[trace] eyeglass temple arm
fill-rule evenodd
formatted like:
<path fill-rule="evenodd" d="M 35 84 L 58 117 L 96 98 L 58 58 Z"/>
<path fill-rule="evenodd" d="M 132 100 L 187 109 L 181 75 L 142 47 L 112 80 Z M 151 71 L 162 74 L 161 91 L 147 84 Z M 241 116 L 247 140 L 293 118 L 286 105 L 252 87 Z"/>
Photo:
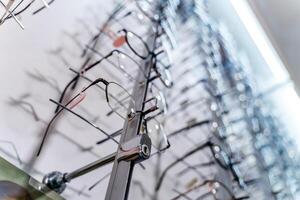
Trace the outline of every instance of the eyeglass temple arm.
<path fill-rule="evenodd" d="M 71 88 L 72 90 L 75 89 L 76 86 L 80 77 L 80 73 L 83 73 L 89 70 L 99 64 L 105 59 L 106 59 L 110 56 L 111 56 L 113 52 L 108 53 L 106 56 L 105 56 L 99 60 L 88 66 L 88 67 L 84 69 L 83 68 L 81 72 L 77 72 L 77 75 L 67 84 L 62 93 L 59 100 L 59 103 L 62 103 L 63 100 L 67 90 L 71 85 Z M 83 67 L 91 60 L 89 58 L 84 62 Z M 58 105 L 55 111 L 55 113 L 57 113 L 59 109 L 59 107 Z"/>
<path fill-rule="evenodd" d="M 86 68 L 84 70 L 83 68 L 83 72 L 89 71 L 91 69 L 102 62 L 104 60 L 111 56 L 115 51 L 114 49 L 113 51 L 112 51 L 105 56 L 93 63 Z"/>
<path fill-rule="evenodd" d="M 180 198 L 181 197 L 187 196 L 187 194 L 197 189 L 198 188 L 203 186 L 207 184 L 208 183 L 210 183 L 206 180 L 201 183 L 191 188 L 184 192 L 177 192 L 180 194 L 175 197 L 170 200 L 176 200 Z"/>
<path fill-rule="evenodd" d="M 191 198 L 187 196 L 188 195 L 175 189 L 171 189 L 179 195 L 175 197 L 170 200 L 175 200 L 179 198 L 180 197 L 182 197 L 188 200 L 193 200 Z"/>
<path fill-rule="evenodd" d="M 202 120 L 204 121 L 197 122 L 191 125 L 189 125 L 180 129 L 177 130 L 169 134 L 168 137 L 169 138 L 173 137 L 178 134 L 184 131 L 194 128 L 198 126 L 200 126 L 211 123 L 213 121 L 209 120 Z"/>
<path fill-rule="evenodd" d="M 135 63 L 138 67 L 140 71 L 144 73 L 142 69 L 141 65 L 134 59 L 126 53 L 120 50 L 116 49 L 115 49 L 111 51 L 111 53 L 118 52 L 116 53 L 124 55 L 126 56 Z M 107 60 L 108 62 L 118 70 L 121 70 L 122 73 L 126 74 L 128 74 L 126 75 L 132 79 L 134 78 L 129 76 L 132 76 L 125 70 L 117 66 L 116 64 L 109 60 Z M 86 45 L 86 47 L 96 54 L 102 57 L 103 57 L 105 56 L 94 48 L 89 46 L 90 45 Z M 107 59 L 109 57 L 108 55 Z M 144 74 L 145 76 L 146 78 L 146 75 Z"/>
<path fill-rule="evenodd" d="M 50 129 L 52 124 L 55 120 L 60 114 L 64 109 L 63 108 L 59 110 L 58 110 L 50 121 L 43 136 L 41 143 L 37 152 L 37 158 L 40 154 L 46 139 L 48 135 L 48 133 Z M 64 105 L 66 107 L 82 93 L 84 92 L 91 87 L 96 84 L 100 82 L 107 83 L 107 81 L 101 78 L 99 78 L 97 79 L 91 83 L 79 93 L 76 95 Z"/>
<path fill-rule="evenodd" d="M 207 167 L 215 164 L 215 162 L 216 161 L 212 160 L 211 161 L 204 163 L 197 164 L 189 167 L 187 167 L 177 173 L 178 176 L 182 176 L 183 175 L 191 169 L 195 169 L 201 167 Z"/>
<path fill-rule="evenodd" d="M 83 75 L 81 75 L 81 77 L 91 83 L 93 82 L 93 80 Z M 97 84 L 96 87 L 97 87 L 103 91 L 105 92 L 105 88 L 104 88 Z M 72 68 L 69 68 L 70 71 L 75 73 L 77 74 L 80 72 L 78 72 Z M 106 81 L 105 84 L 107 83 Z"/>
<path fill-rule="evenodd" d="M 93 184 L 93 185 L 88 188 L 89 192 L 90 191 L 94 188 L 104 180 L 110 176 L 111 174 L 111 172 L 108 173 L 99 180 Z"/>
<path fill-rule="evenodd" d="M 248 199 L 251 197 L 247 195 L 245 196 L 239 197 L 235 197 L 235 196 L 231 190 L 222 182 L 217 180 L 204 180 L 203 182 L 193 187 L 185 192 L 184 192 L 180 194 L 176 197 L 171 200 L 175 200 L 179 198 L 184 194 L 185 195 L 205 185 L 211 183 L 219 183 L 230 195 L 232 199 L 233 200 L 239 200 Z"/>
<path fill-rule="evenodd" d="M 186 109 L 190 106 L 200 103 L 201 103 L 201 104 L 206 102 L 209 100 L 206 98 L 200 97 L 202 98 L 199 98 L 195 100 L 191 100 L 187 99 L 181 102 L 180 103 L 179 107 L 178 107 L 171 112 L 167 114 L 170 116 L 173 116 L 180 112 L 181 110 Z"/>
<path fill-rule="evenodd" d="M 113 133 L 109 135 L 114 138 L 122 134 L 123 129 L 120 129 L 116 131 Z M 111 138 L 106 138 L 102 140 L 101 140 L 95 143 L 98 145 L 102 144 L 103 143 L 104 143 L 110 139 Z"/>
<path fill-rule="evenodd" d="M 208 141 L 203 144 L 186 153 L 181 157 L 175 161 L 165 168 L 165 169 L 159 178 L 157 183 L 155 187 L 155 189 L 157 192 L 160 188 L 164 178 L 169 170 L 173 168 L 175 166 L 180 162 L 184 160 L 195 153 L 213 144 L 209 141 Z"/>
<path fill-rule="evenodd" d="M 84 121 L 95 128 L 101 132 L 106 135 L 108 140 L 110 139 L 114 141 L 115 143 L 119 144 L 119 142 L 115 140 L 112 136 L 102 129 L 80 115 L 63 105 L 57 102 L 52 99 L 50 99 L 51 102 L 66 110 L 76 116 Z"/>
<path fill-rule="evenodd" d="M 37 14 L 38 13 L 46 8 L 47 8 L 47 7 L 45 3 L 44 6 L 43 6 L 35 11 L 34 10 L 33 15 Z M 45 2 L 48 4 L 48 8 L 55 0 L 52 0 L 48 2 L 49 3 Z M 45 0 L 41 0 L 43 1 Z"/>
<path fill-rule="evenodd" d="M 61 103 L 62 103 L 62 102 L 64 98 L 68 88 L 74 83 L 75 83 L 79 76 L 78 73 L 66 86 L 62 92 L 60 98 L 58 102 Z M 57 106 L 55 110 L 55 112 L 56 114 L 59 110 L 59 106 Z"/>

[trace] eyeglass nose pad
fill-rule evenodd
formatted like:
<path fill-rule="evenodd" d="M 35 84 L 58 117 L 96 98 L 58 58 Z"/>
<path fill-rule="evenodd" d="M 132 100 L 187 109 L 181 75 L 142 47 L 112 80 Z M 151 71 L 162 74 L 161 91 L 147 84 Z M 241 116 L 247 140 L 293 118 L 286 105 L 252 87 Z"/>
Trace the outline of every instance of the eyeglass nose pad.
<path fill-rule="evenodd" d="M 85 98 L 86 97 L 86 93 L 85 92 L 81 92 L 77 98 L 76 98 L 68 105 L 69 109 L 72 109 L 82 102 Z"/>
<path fill-rule="evenodd" d="M 113 46 L 116 48 L 123 46 L 126 41 L 126 37 L 123 35 L 124 36 L 120 36 L 115 39 L 113 43 Z"/>

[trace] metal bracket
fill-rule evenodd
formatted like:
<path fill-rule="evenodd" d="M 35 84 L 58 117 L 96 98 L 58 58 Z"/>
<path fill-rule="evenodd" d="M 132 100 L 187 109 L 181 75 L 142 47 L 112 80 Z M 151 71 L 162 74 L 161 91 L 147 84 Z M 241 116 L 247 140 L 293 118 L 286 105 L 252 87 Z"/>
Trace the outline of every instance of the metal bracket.
<path fill-rule="evenodd" d="M 149 158 L 151 154 L 151 149 L 152 143 L 150 137 L 146 134 L 140 134 L 128 141 L 121 145 L 120 150 L 96 161 L 69 173 L 63 173 L 56 171 L 51 172 L 45 175 L 42 182 L 49 188 L 53 190 L 58 193 L 62 193 L 65 189 L 67 185 L 65 184 L 76 178 L 86 174 L 94 170 L 99 168 L 112 162 L 116 159 L 118 162 L 123 161 L 133 161 L 137 163 L 141 162 Z"/>
<path fill-rule="evenodd" d="M 151 149 L 152 143 L 150 137 L 146 134 L 141 134 L 139 135 L 138 135 L 132 139 L 126 142 L 121 145 L 120 151 L 116 158 L 117 158 L 118 161 L 124 160 L 127 161 L 135 161 L 135 163 L 138 163 L 144 160 L 149 158 L 151 154 Z"/>

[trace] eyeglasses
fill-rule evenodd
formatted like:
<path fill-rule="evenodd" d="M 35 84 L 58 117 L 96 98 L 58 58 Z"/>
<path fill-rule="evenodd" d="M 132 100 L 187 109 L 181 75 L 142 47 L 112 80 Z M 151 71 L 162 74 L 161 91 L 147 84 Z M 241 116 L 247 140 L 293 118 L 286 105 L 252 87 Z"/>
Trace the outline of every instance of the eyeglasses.
<path fill-rule="evenodd" d="M 209 148 L 213 155 L 214 160 L 215 159 L 219 166 L 226 170 L 228 170 L 229 169 L 232 173 L 235 179 L 238 183 L 241 188 L 246 188 L 246 186 L 237 168 L 233 165 L 232 164 L 230 159 L 224 151 L 222 151 L 221 147 L 218 145 L 209 140 L 203 144 L 198 146 L 190 151 L 186 153 L 181 157 L 166 167 L 165 169 L 159 178 L 155 188 L 158 191 L 160 188 L 165 176 L 168 171 L 183 160 L 196 153 L 197 152 L 202 150 L 206 148 Z"/>
<path fill-rule="evenodd" d="M 140 8 L 137 5 L 138 10 L 131 10 L 126 13 L 120 17 L 117 17 L 118 14 L 120 14 L 120 12 L 126 8 L 128 4 L 121 4 L 120 6 L 115 9 L 109 17 L 107 21 L 106 21 L 103 29 L 102 27 L 100 31 L 93 39 L 88 43 L 91 44 L 95 41 L 100 37 L 101 33 L 105 33 L 106 32 L 105 29 L 107 29 L 110 25 L 111 27 L 111 21 L 119 22 L 119 19 L 122 19 L 126 17 L 136 15 L 138 19 L 143 19 L 147 18 L 144 14 L 146 13 L 141 12 Z M 83 55 L 85 55 L 86 51 L 85 52 L 84 50 Z M 136 0 L 135 2 L 137 3 Z M 146 24 L 145 22 L 144 24 Z M 143 14 L 140 14 L 141 13 Z"/>
<path fill-rule="evenodd" d="M 144 15 L 145 16 L 151 20 L 152 21 L 158 21 L 159 17 L 159 14 L 156 13 L 156 9 L 158 9 L 156 5 L 151 5 L 151 1 L 145 0 L 140 0 L 136 1 L 136 4 L 138 8 Z"/>
<path fill-rule="evenodd" d="M 117 144 L 119 144 L 119 142 L 113 138 L 118 134 L 121 134 L 123 130 L 124 129 L 119 130 L 116 132 L 112 134 L 109 134 L 99 127 L 88 120 L 82 116 L 73 111 L 65 106 L 51 99 L 49 100 L 62 108 L 62 109 L 66 110 L 79 118 L 93 127 L 99 131 L 107 136 L 107 139 L 106 137 L 105 141 L 110 140 L 114 141 Z M 145 168 L 141 163 L 137 163 L 144 169 Z M 165 149 L 159 151 L 163 151 L 168 148 L 167 146 Z"/>
<path fill-rule="evenodd" d="M 164 93 L 160 90 L 158 88 L 152 81 L 148 87 L 148 92 L 150 96 L 150 98 L 144 101 L 145 108 L 143 109 L 147 111 L 144 112 L 144 114 L 149 114 L 147 113 L 151 112 L 151 116 L 148 116 L 147 119 L 150 119 L 155 118 L 161 114 L 166 115 L 167 111 L 168 111 L 168 107 Z M 113 112 L 114 111 L 111 111 L 107 113 L 106 116 L 110 116 Z"/>
<path fill-rule="evenodd" d="M 147 121 L 148 120 L 152 119 L 163 113 L 166 113 L 167 111 L 167 105 L 166 100 L 162 92 L 158 90 L 154 83 L 150 83 L 150 85 L 148 88 L 150 92 L 152 97 L 150 99 L 146 100 L 143 102 L 145 107 L 143 110 L 144 110 L 142 113 L 144 116 L 150 114 L 148 113 L 153 113 L 153 115 L 147 117 Z M 109 116 L 121 107 L 117 107 L 112 109 L 105 115 L 108 116 Z M 89 82 L 92 82 L 92 80 L 83 75 L 81 75 L 81 77 Z M 112 137 L 114 137 L 118 136 L 121 132 L 117 132 L 112 134 Z M 95 85 L 99 88 L 104 91 L 105 91 L 105 89 L 97 85 Z M 78 73 L 76 71 L 70 68 L 70 70 L 74 72 L 74 73 Z M 100 143 L 107 141 L 107 140 L 103 139 L 105 140 L 100 141 Z M 160 111 L 157 113 L 155 113 L 156 110 Z M 150 106 L 147 105 L 149 104 Z M 136 111 L 139 112 L 141 111 Z"/>
<path fill-rule="evenodd" d="M 177 173 L 177 176 L 180 177 L 184 175 L 188 172 L 190 171 L 188 170 L 194 169 L 206 167 L 210 167 L 216 164 L 215 160 L 213 160 L 203 163 L 201 163 L 191 166 L 191 168 L 187 167 L 182 169 L 182 170 Z"/>
<path fill-rule="evenodd" d="M 105 60 L 115 68 L 115 69 L 119 70 L 122 74 L 123 75 L 131 81 L 134 81 L 137 76 L 137 73 L 141 72 L 146 78 L 146 75 L 142 69 L 142 66 L 134 59 L 126 53 L 123 51 L 119 50 L 115 49 L 117 50 L 113 50 L 113 54 L 108 58 Z M 105 57 L 105 56 L 95 49 L 91 47 L 87 46 L 87 48 L 96 54 L 102 57 L 102 58 Z M 88 69 L 84 70 L 83 68 L 84 71 L 90 70 Z M 113 59 L 108 59 L 111 58 Z"/>
<path fill-rule="evenodd" d="M 126 43 L 132 52 L 140 58 L 142 59 L 146 59 L 150 56 L 153 56 L 156 62 L 157 61 L 162 59 L 157 59 L 157 56 L 162 55 L 162 53 L 166 53 L 165 51 L 161 51 L 157 53 L 155 53 L 151 51 L 148 45 L 143 39 L 142 37 L 135 33 L 126 29 L 122 29 L 118 31 L 118 33 L 123 35 L 117 37 L 114 41 L 113 43 L 114 47 L 118 48 L 122 46 Z M 170 67 L 170 63 L 168 63 L 164 64 L 160 61 L 158 63 L 157 69 L 160 70 L 160 68 L 166 69 Z M 166 56 L 163 56 L 167 58 L 167 53 Z M 154 70 L 156 70 L 155 67 Z M 164 74 L 166 73 L 161 73 Z"/>
<path fill-rule="evenodd" d="M 158 61 L 157 57 L 154 57 L 154 64 L 153 69 L 156 73 L 158 75 L 153 77 L 155 77 L 159 76 L 158 77 L 161 81 L 165 87 L 170 88 L 173 86 L 173 82 L 170 71 L 166 67 L 166 65 L 164 65 L 160 62 Z"/>
<path fill-rule="evenodd" d="M 87 46 L 90 46 L 95 47 L 95 46 L 102 35 L 103 34 L 105 33 L 105 30 L 110 24 L 117 16 L 117 15 L 127 6 L 123 4 L 119 4 L 112 12 L 109 16 L 107 20 L 105 21 L 104 25 L 100 28 L 99 29 L 98 33 L 89 41 Z M 86 56 L 87 50 L 87 48 L 85 48 L 82 53 L 81 57 L 82 57 Z M 126 13 L 124 16 L 125 16 L 128 14 Z"/>
<path fill-rule="evenodd" d="M 155 30 L 152 28 L 150 28 L 152 24 L 151 20 L 144 16 L 144 14 L 137 9 L 127 4 L 120 12 L 111 19 L 111 22 L 104 27 L 102 29 L 103 32 L 113 39 L 115 35 L 116 34 L 110 34 L 114 32 L 111 30 L 119 30 L 122 28 L 130 27 L 135 26 L 137 22 L 139 26 L 138 32 L 140 36 L 150 37 L 150 36 L 155 34 Z M 121 26 L 119 28 L 115 27 L 117 26 Z M 128 9 L 126 8 L 131 7 Z M 124 9 L 125 13 L 123 11 Z"/>
<path fill-rule="evenodd" d="M 154 55 L 156 56 L 162 53 L 160 52 L 156 54 L 151 51 L 150 50 L 147 44 L 140 36 L 135 33 L 131 31 L 127 31 L 126 29 L 123 29 L 118 32 L 123 32 L 124 34 L 125 35 L 117 37 L 114 41 L 113 44 L 115 47 L 119 47 L 123 46 L 124 43 L 127 43 L 130 49 L 139 57 L 143 59 L 147 59 L 150 55 Z M 172 82 L 172 81 L 169 80 L 170 76 L 170 74 L 167 70 L 163 70 L 162 66 L 162 63 L 159 63 L 157 68 L 153 70 L 159 71 L 161 76 L 164 77 L 164 83 L 166 86 L 170 87 Z M 119 11 L 114 12 L 111 16 L 110 20 L 114 18 L 115 16 L 122 8 L 120 7 Z M 107 27 L 108 23 L 107 24 L 103 27 Z M 165 78 L 168 78 L 167 81 Z M 166 65 L 164 66 L 168 66 L 170 65 Z M 98 34 L 97 39 L 99 36 Z M 116 36 L 112 37 L 115 38 L 115 37 Z"/>
<path fill-rule="evenodd" d="M 144 125 L 146 129 L 146 134 L 151 138 L 153 146 L 157 149 L 157 152 L 153 153 L 156 154 L 165 150 L 169 148 L 170 144 L 165 133 L 161 124 L 156 120 L 152 118 L 151 120 L 144 120 Z M 112 139 L 115 143 L 119 143 L 113 138 L 121 134 L 123 130 L 122 129 L 115 132 L 109 135 L 104 131 L 97 126 L 95 125 L 85 118 L 63 105 L 54 101 L 55 100 L 50 99 L 50 101 L 58 105 L 64 109 L 70 112 L 84 121 L 95 128 L 99 130 L 107 136 L 107 138 L 98 142 L 97 143 L 97 144 L 101 144 L 106 141 Z"/>
<path fill-rule="evenodd" d="M 218 199 L 221 198 L 221 196 L 217 194 L 220 190 L 222 195 L 222 200 L 239 200 L 248 199 L 251 197 L 247 195 L 248 196 L 236 197 L 234 194 L 224 183 L 215 179 L 211 179 L 213 180 L 205 180 L 202 182 L 185 191 L 186 192 L 177 192 L 180 194 L 170 200 L 176 200 L 180 198 L 181 197 L 187 197 L 188 194 L 197 189 L 201 188 L 205 186 L 208 186 L 209 192 L 203 194 L 196 198 L 197 200 L 204 199 L 210 199 L 211 195 L 214 199 Z"/>
<path fill-rule="evenodd" d="M 112 65 L 115 67 L 119 70 L 120 70 L 128 77 L 134 78 L 126 71 L 129 71 L 125 69 L 126 63 L 133 64 L 129 67 L 135 68 L 138 71 L 143 73 L 143 70 L 142 70 L 140 65 L 132 58 L 127 54 L 119 50 L 115 49 L 103 57 L 99 60 L 98 60 L 84 68 L 84 66 L 82 69 L 80 73 L 79 73 L 67 84 L 62 93 L 59 100 L 59 103 L 63 103 L 62 102 L 67 91 L 70 86 L 72 90 L 73 89 L 74 89 L 81 75 L 81 74 L 85 73 L 109 58 L 115 55 L 117 55 L 117 63 Z M 152 81 L 159 77 L 165 86 L 170 87 L 171 87 L 173 82 L 170 80 L 171 78 L 169 71 L 167 69 L 163 69 L 161 65 L 154 65 L 154 70 L 157 74 L 157 76 L 151 77 L 150 77 L 148 81 Z M 89 48 L 93 51 L 97 53 L 97 51 L 92 48 Z M 58 110 L 58 106 L 55 111 L 56 113 Z M 112 63 L 112 60 L 108 62 Z M 82 65 L 85 66 L 86 64 Z"/>
<path fill-rule="evenodd" d="M 124 59 L 126 60 L 130 60 L 132 64 L 133 63 L 134 63 L 139 67 L 137 68 L 141 67 L 135 63 L 132 58 L 131 58 L 125 53 L 118 50 L 114 50 L 112 51 L 100 59 L 91 64 L 86 67 L 83 67 L 80 73 L 77 73 L 77 75 L 71 79 L 71 80 L 66 86 L 61 94 L 60 98 L 59 99 L 59 103 L 63 103 L 62 102 L 67 91 L 70 87 L 73 91 L 74 90 L 79 80 L 82 75 L 83 74 L 100 64 L 105 60 L 109 60 L 107 59 L 109 58 L 116 55 L 117 57 L 117 59 L 120 65 L 118 66 L 117 67 L 118 69 L 124 71 L 128 71 L 126 70 L 125 70 L 125 66 L 120 64 L 120 60 Z M 88 59 L 87 62 L 82 66 L 86 66 L 89 61 Z M 58 112 L 58 106 L 55 111 L 55 113 Z M 115 68 L 115 65 L 113 65 Z"/>
<path fill-rule="evenodd" d="M 81 90 L 81 92 L 76 95 L 63 106 L 68 107 L 71 109 L 79 104 L 85 97 L 85 93 L 89 88 L 98 84 L 99 83 L 103 83 L 105 86 L 105 94 L 106 100 L 110 108 L 112 109 L 117 108 L 117 107 L 121 109 L 115 110 L 115 113 L 124 119 L 130 117 L 135 114 L 134 105 L 135 105 L 133 100 L 127 90 L 117 83 L 113 82 L 109 82 L 101 78 L 98 78 L 87 86 L 87 87 Z M 40 147 L 38 151 L 37 156 L 39 155 L 41 151 L 47 136 L 50 129 L 51 125 L 57 117 L 61 114 L 64 109 L 63 108 L 59 110 L 58 110 L 49 123 L 44 134 Z M 129 109 L 130 114 L 126 115 Z M 110 137 L 108 134 L 105 136 Z"/>
<path fill-rule="evenodd" d="M 173 20 L 170 20 L 170 18 L 174 19 L 175 13 L 176 8 L 179 3 L 174 1 L 166 1 L 165 0 L 164 5 L 160 5 L 160 8 L 155 5 L 153 5 L 153 2 L 145 0 L 146 1 L 139 0 L 137 2 L 136 0 L 136 5 L 140 12 L 144 14 L 144 16 L 151 20 L 154 23 L 159 24 L 159 26 L 166 35 L 173 49 L 176 44 L 173 33 L 175 28 L 174 29 L 174 25 Z"/>
<path fill-rule="evenodd" d="M 131 50 L 136 55 L 142 59 L 146 59 L 152 54 L 153 54 L 150 50 L 147 43 L 138 35 L 131 31 L 125 30 L 127 29 L 123 29 L 119 31 L 118 32 L 118 33 L 122 33 L 124 35 L 117 37 L 113 43 L 114 47 L 118 48 L 119 47 L 123 46 L 126 43 Z"/>
<path fill-rule="evenodd" d="M 210 147 L 214 144 L 209 141 L 201 145 L 200 145 L 184 154 L 184 155 L 180 157 L 165 168 L 158 179 L 157 183 L 156 184 L 155 189 L 157 192 L 160 188 L 163 182 L 164 178 L 169 170 L 170 170 L 179 163 L 181 162 L 190 156 L 203 149 L 207 147 Z"/>

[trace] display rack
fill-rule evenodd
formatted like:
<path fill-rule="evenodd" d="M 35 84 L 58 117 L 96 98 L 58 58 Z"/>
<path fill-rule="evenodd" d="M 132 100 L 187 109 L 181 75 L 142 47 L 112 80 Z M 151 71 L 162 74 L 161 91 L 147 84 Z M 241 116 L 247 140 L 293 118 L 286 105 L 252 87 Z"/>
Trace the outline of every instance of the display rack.
<path fill-rule="evenodd" d="M 285 134 L 286 132 L 264 98 L 269 92 L 262 94 L 257 92 L 254 75 L 248 72 L 231 45 L 233 41 L 226 38 L 219 25 L 211 18 L 204 0 L 160 0 L 154 1 L 142 0 L 126 1 L 114 3 L 112 11 L 104 22 L 93 35 L 89 34 L 88 41 L 81 42 L 80 33 L 67 34 L 80 49 L 80 55 L 71 55 L 71 61 L 77 63 L 77 68 L 70 67 L 71 79 L 60 87 L 48 75 L 29 73 L 30 77 L 59 91 L 58 95 L 50 101 L 56 108 L 52 118 L 45 120 L 37 114 L 35 108 L 38 103 L 32 104 L 29 100 L 30 95 L 10 99 L 12 107 L 29 113 L 36 122 L 42 122 L 45 130 L 37 152 L 24 165 L 13 142 L 4 140 L 0 142 L 9 144 L 15 152 L 3 153 L 10 159 L 17 161 L 22 168 L 32 175 L 37 172 L 42 183 L 30 187 L 42 193 L 59 193 L 68 200 L 68 195 L 64 196 L 65 190 L 71 188 L 78 193 L 77 199 L 86 199 L 91 193 L 93 199 L 98 199 L 100 195 L 107 200 L 143 199 L 148 200 L 205 199 L 231 200 L 252 199 L 283 200 L 294 199 L 299 189 L 297 185 L 300 179 L 299 166 L 296 153 L 292 157 L 290 152 L 296 148 Z M 74 162 L 75 170 L 67 173 L 52 168 L 52 172 L 38 169 L 37 159 L 55 157 L 56 149 L 63 148 L 60 141 L 51 142 L 52 132 L 58 133 L 79 149 L 82 154 L 88 152 L 90 157 L 82 162 Z M 0 23 L 0 27 L 14 20 L 24 29 L 23 23 L 18 17 L 34 5 L 32 0 L 30 4 L 18 3 L 24 7 L 13 6 L 0 1 L 5 11 Z M 88 189 L 77 189 L 84 182 L 91 184 L 87 178 L 74 183 L 73 179 L 92 173 L 103 176 Z M 35 15 L 46 9 L 53 1 L 47 2 L 43 1 L 43 6 L 32 13 Z M 67 131 L 60 131 L 60 122 L 67 118 L 71 124 L 66 123 Z M 52 54 L 68 63 L 61 53 L 64 45 Z M 88 136 L 67 135 L 71 132 L 92 133 Z M 90 128 L 83 129 L 78 122 L 83 122 Z M 101 185 L 110 176 L 107 187 Z M 100 93 L 103 102 L 96 105 L 95 102 L 100 102 Z M 91 105 L 82 105 L 86 100 Z M 100 70 L 91 74 L 92 69 Z M 92 142 L 87 148 L 86 141 Z M 116 85 L 115 90 L 109 88 Z M 76 151 L 76 157 L 81 158 Z M 36 138 L 41 139 L 40 133 Z M 105 120 L 109 122 L 106 127 Z M 49 150 L 44 148 L 49 145 Z"/>

